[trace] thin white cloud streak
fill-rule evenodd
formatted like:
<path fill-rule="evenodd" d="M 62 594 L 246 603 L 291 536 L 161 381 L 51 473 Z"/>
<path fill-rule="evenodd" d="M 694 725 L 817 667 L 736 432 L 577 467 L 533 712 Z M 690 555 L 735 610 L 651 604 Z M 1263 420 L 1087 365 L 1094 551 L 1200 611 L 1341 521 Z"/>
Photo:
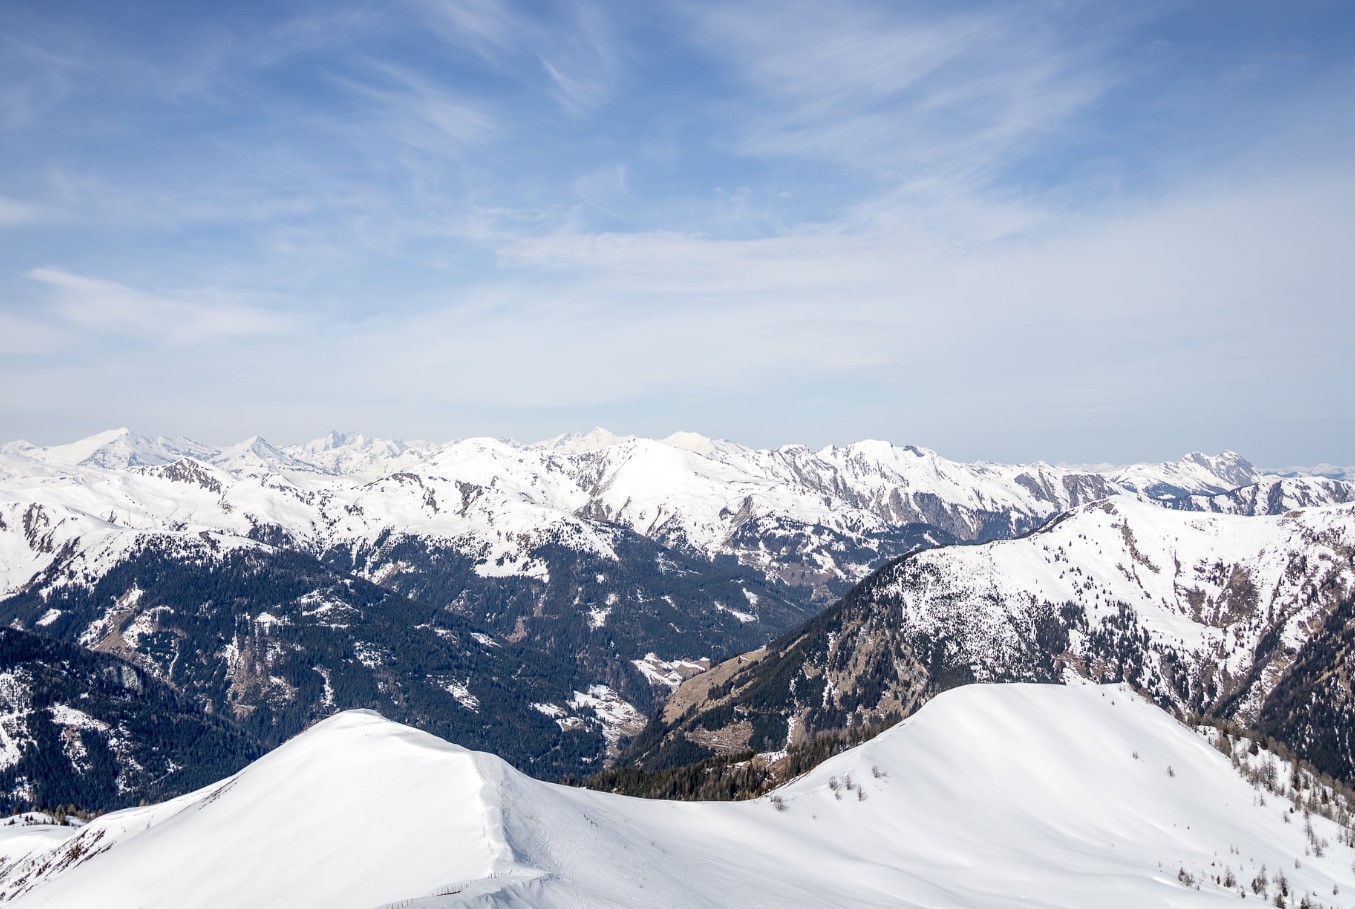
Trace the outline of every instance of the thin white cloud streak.
<path fill-rule="evenodd" d="M 553 84 L 553 93 L 558 103 L 573 116 L 581 116 L 603 105 L 611 96 L 619 74 L 618 40 L 607 18 L 597 6 L 579 3 L 573 7 L 570 27 L 551 41 L 541 41 L 538 53 L 541 64 Z"/>
<path fill-rule="evenodd" d="M 362 130 L 377 130 L 381 136 L 422 151 L 439 155 L 460 154 L 469 148 L 484 147 L 500 134 L 495 118 L 487 107 L 406 68 L 387 62 L 374 62 L 367 67 L 378 80 L 362 81 L 350 76 L 338 78 L 340 82 L 370 103 L 371 119 L 360 126 Z"/>
<path fill-rule="evenodd" d="M 605 12 L 595 3 L 577 2 L 544 7 L 555 14 L 551 20 L 527 13 L 515 4 L 474 0 L 463 2 L 440 2 L 430 0 L 414 4 L 432 28 L 449 46 L 477 54 L 501 73 L 529 85 L 544 83 L 561 109 L 572 117 L 581 117 L 599 108 L 613 96 L 621 71 L 622 57 L 621 41 Z"/>
<path fill-rule="evenodd" d="M 86 66 L 81 50 L 51 30 L 37 27 L 16 17 L 8 17 L 0 23 L 0 128 L 15 130 L 31 129 L 40 124 L 47 115 L 76 91 Z"/>
<path fill-rule="evenodd" d="M 247 305 L 204 298 L 211 292 L 197 291 L 194 300 L 177 299 L 141 291 L 115 282 L 82 276 L 49 267 L 30 270 L 25 276 L 55 289 L 50 308 L 65 325 L 74 330 L 95 335 L 108 334 L 128 336 L 141 340 L 188 344 L 197 344 L 234 338 L 284 334 L 296 328 L 292 320 Z"/>
<path fill-rule="evenodd" d="M 415 0 L 412 6 L 443 41 L 454 46 L 471 50 L 492 64 L 503 65 L 502 55 L 519 41 L 530 21 L 514 9 L 511 4 L 497 0 Z"/>
<path fill-rule="evenodd" d="M 697 41 L 738 72 L 763 101 L 750 112 L 739 111 L 745 124 L 739 148 L 749 156 L 807 155 L 853 165 L 905 182 L 923 175 L 946 175 L 949 180 L 988 179 L 1024 142 L 1043 137 L 1095 102 L 1117 79 L 1093 36 L 1075 37 L 1031 14 L 1029 6 L 1018 10 L 952 13 L 930 21 L 855 3 L 833 5 L 801 4 L 789 9 L 744 4 L 702 7 L 694 13 Z M 779 27 L 766 27 L 773 16 Z"/>
<path fill-rule="evenodd" d="M 44 211 L 41 207 L 22 202 L 12 198 L 0 195 L 0 228 L 11 227 L 30 223 L 42 217 Z"/>

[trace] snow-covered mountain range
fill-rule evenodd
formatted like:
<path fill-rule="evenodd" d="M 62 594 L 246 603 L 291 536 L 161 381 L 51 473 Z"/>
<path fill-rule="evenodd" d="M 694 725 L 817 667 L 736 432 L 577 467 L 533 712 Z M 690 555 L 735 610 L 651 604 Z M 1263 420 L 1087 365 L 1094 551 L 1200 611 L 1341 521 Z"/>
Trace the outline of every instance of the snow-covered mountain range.
<path fill-rule="evenodd" d="M 1237 454 L 1188 455 L 1180 461 L 1099 472 L 1048 465 L 961 464 L 927 450 L 869 441 L 814 451 L 798 445 L 763 451 L 682 432 L 660 441 L 614 436 L 601 429 L 526 446 L 487 438 L 440 444 L 399 442 L 339 432 L 303 445 L 280 448 L 256 437 L 218 451 L 184 439 L 145 438 L 122 428 L 66 445 L 43 448 L 19 441 L 0 446 L 0 495 L 7 525 L 23 526 L 22 511 L 33 504 L 49 514 L 28 519 L 43 524 L 42 544 L 8 545 L 0 591 L 12 591 L 47 564 L 66 539 L 90 537 L 95 519 L 105 531 L 209 532 L 289 543 L 319 554 L 341 548 L 364 555 L 364 576 L 388 578 L 402 570 L 379 551 L 395 537 L 438 539 L 469 556 L 481 576 L 545 579 L 549 570 L 535 552 L 547 539 L 606 560 L 615 557 L 611 528 L 619 527 L 663 545 L 711 559 L 730 555 L 770 579 L 813 592 L 823 601 L 863 577 L 874 565 L 921 542 L 1001 539 L 1034 528 L 1053 514 L 1121 491 L 1157 498 L 1218 494 L 1256 483 L 1262 475 Z M 1315 499 L 1332 488 L 1327 480 L 1294 480 L 1313 484 Z"/>
<path fill-rule="evenodd" d="M 1203 737 L 1121 686 L 973 686 L 941 695 L 907 722 L 754 802 L 669 804 L 566 788 L 529 779 L 497 760 L 360 711 L 341 714 L 322 723 L 228 779 L 169 802 L 103 816 L 82 828 L 0 827 L 0 895 L 15 906 L 196 907 L 220 906 L 449 909 L 459 906 L 597 907 L 751 905 L 847 907 L 1194 907 L 1245 897 L 1318 909 L 1346 904 L 1355 887 L 1348 828 L 1300 808 L 1336 797 L 1331 789 L 1243 739 Z M 1254 764 L 1255 776 L 1279 779 L 1285 797 L 1243 779 Z"/>
<path fill-rule="evenodd" d="M 1352 500 L 1352 486 L 1324 478 L 1266 478 L 1237 454 L 1189 455 L 1178 462 L 1099 469 L 953 462 L 925 449 L 869 441 L 814 451 L 799 445 L 764 451 L 682 432 L 658 441 L 593 432 L 528 445 L 482 438 L 435 445 L 336 433 L 303 445 L 279 447 L 257 437 L 223 449 L 116 430 L 63 446 L 0 445 L 0 621 L 121 656 L 241 722 L 264 743 L 275 743 L 331 710 L 364 705 L 450 735 L 469 735 L 493 711 L 534 733 L 497 749 L 545 774 L 585 768 L 603 746 L 613 750 L 699 661 L 751 649 L 800 624 L 888 559 L 939 544 L 1007 539 L 1033 530 L 1057 515 L 1120 495 L 1150 512 L 1177 509 L 1259 515 Z M 494 738 L 461 741 L 495 748 Z"/>

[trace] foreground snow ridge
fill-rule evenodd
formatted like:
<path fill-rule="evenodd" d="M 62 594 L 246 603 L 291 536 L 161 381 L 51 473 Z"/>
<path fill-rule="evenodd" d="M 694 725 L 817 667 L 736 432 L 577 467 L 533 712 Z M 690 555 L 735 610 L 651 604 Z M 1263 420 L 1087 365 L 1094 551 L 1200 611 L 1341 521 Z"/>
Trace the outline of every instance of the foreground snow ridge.
<path fill-rule="evenodd" d="M 1262 866 L 1285 875 L 1290 893 L 1333 907 L 1355 892 L 1349 848 L 1333 847 L 1321 858 L 1304 856 L 1304 824 L 1285 822 L 1286 801 L 1257 804 L 1256 793 L 1206 741 L 1120 686 L 975 685 L 941 695 L 901 726 L 828 762 L 769 797 L 745 804 L 651 802 L 562 787 L 526 778 L 492 756 L 469 751 L 365 711 L 347 712 L 326 720 L 222 783 L 161 805 L 109 814 L 80 830 L 0 838 L 0 894 L 21 906 L 186 907 L 536 907 L 733 906 L 1118 907 L 1224 905 L 1239 893 L 1212 883 L 1227 868 L 1238 880 L 1251 881 Z M 1336 843 L 1336 825 L 1314 816 L 1320 834 Z M 1183 871 L 1201 886 L 1182 884 Z"/>

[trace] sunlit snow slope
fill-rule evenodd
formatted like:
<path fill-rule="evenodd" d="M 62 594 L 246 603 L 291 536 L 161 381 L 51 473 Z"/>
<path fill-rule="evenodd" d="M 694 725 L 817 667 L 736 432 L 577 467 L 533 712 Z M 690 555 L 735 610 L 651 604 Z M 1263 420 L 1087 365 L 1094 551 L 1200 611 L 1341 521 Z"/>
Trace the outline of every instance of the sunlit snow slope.
<path fill-rule="evenodd" d="M 189 907 L 372 907 L 394 902 L 421 907 L 484 906 L 542 907 L 733 906 L 1119 907 L 1233 905 L 1239 894 L 1211 883 L 1227 869 L 1250 882 L 1262 865 L 1286 875 L 1294 906 L 1304 893 L 1330 907 L 1355 892 L 1349 847 L 1334 846 L 1321 858 L 1304 856 L 1304 824 L 1285 822 L 1286 801 L 1257 805 L 1257 794 L 1205 740 L 1122 687 L 969 686 L 939 696 L 903 725 L 827 763 L 770 797 L 747 803 L 668 803 L 643 801 L 535 782 L 498 761 L 365 713 L 350 712 L 325 721 L 222 784 L 158 806 L 106 815 L 61 844 L 30 836 L 1 841 L 0 892 L 20 906 Z M 1336 842 L 1336 825 L 1314 816 L 1315 833 Z M 1203 882 L 1197 890 L 1178 880 L 1182 871 Z"/>

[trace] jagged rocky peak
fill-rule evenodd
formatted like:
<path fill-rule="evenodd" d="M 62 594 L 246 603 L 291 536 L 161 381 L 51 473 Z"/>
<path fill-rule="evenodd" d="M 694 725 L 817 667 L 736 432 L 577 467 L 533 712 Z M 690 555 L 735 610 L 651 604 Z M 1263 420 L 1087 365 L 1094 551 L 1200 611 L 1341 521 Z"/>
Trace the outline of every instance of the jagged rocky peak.
<path fill-rule="evenodd" d="M 1156 499 L 1225 492 L 1258 482 L 1263 476 L 1250 462 L 1235 452 L 1226 450 L 1215 456 L 1196 451 L 1189 453 L 1177 461 L 1154 464 L 1136 464 L 1113 471 L 1110 478 L 1122 487 Z"/>
<path fill-rule="evenodd" d="M 300 459 L 269 442 L 261 436 L 255 435 L 236 444 L 225 448 L 212 458 L 212 462 L 233 471 L 250 473 L 260 471 L 302 471 L 313 472 L 317 470 L 316 466 Z"/>
<path fill-rule="evenodd" d="M 332 430 L 325 436 L 294 447 L 309 454 L 317 454 L 342 450 L 370 452 L 391 456 L 397 455 L 415 447 L 428 448 L 430 444 L 420 440 L 408 441 L 370 436 L 359 432 Z"/>
<path fill-rule="evenodd" d="M 218 494 L 222 493 L 227 485 L 234 479 L 229 473 L 217 467 L 190 457 L 184 457 L 171 462 L 141 469 L 143 475 L 154 476 L 176 482 L 192 484 Z"/>
<path fill-rule="evenodd" d="M 332 430 L 324 436 L 306 443 L 300 446 L 304 451 L 315 452 L 328 451 L 343 447 L 365 447 L 368 443 L 368 437 L 358 432 Z"/>
<path fill-rule="evenodd" d="M 1202 467 L 1214 475 L 1237 486 L 1246 485 L 1256 480 L 1258 474 L 1253 464 L 1233 450 L 1225 450 L 1216 456 L 1210 456 L 1201 452 L 1191 452 L 1183 460 L 1192 462 Z"/>
<path fill-rule="evenodd" d="M 444 447 L 421 440 L 405 440 L 372 436 L 357 432 L 335 431 L 305 444 L 283 448 L 286 453 L 331 475 L 371 480 L 393 473 L 417 469 Z"/>

